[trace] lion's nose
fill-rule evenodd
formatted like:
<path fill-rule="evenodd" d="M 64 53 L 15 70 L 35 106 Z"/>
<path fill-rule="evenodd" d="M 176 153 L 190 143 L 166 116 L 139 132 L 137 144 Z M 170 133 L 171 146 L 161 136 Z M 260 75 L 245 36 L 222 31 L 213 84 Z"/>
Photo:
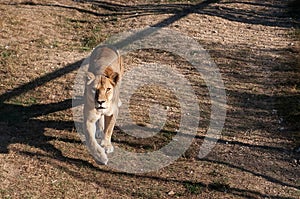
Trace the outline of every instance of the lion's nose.
<path fill-rule="evenodd" d="M 100 101 L 102 100 L 98 101 L 100 100 L 97 101 L 100 106 L 104 104 L 106 102 L 104 101 Z"/>

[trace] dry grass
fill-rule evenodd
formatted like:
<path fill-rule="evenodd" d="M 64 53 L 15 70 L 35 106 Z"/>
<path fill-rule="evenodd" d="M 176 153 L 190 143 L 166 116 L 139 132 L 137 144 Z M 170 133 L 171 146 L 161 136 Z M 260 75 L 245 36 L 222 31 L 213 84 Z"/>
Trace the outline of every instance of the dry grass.
<path fill-rule="evenodd" d="M 104 4 L 66 0 L 60 1 L 29 1 L 16 0 L 0 2 L 0 23 L 0 135 L 0 198 L 204 198 L 299 198 L 299 152 L 295 152 L 299 147 L 299 60 L 299 31 L 292 28 L 295 21 L 286 14 L 286 5 L 281 1 L 264 2 L 258 1 L 242 1 L 238 2 L 218 1 L 174 21 L 167 27 L 185 33 L 200 42 L 208 51 L 219 68 L 225 82 L 228 104 L 226 123 L 221 138 L 212 152 L 204 159 L 197 159 L 198 150 L 202 143 L 209 124 L 210 114 L 210 102 L 208 90 L 201 76 L 195 72 L 185 60 L 172 54 L 151 49 L 133 52 L 125 57 L 126 71 L 142 63 L 158 63 L 175 68 L 189 80 L 197 96 L 201 113 L 197 134 L 190 148 L 174 163 L 158 171 L 140 174 L 129 174 L 96 164 L 81 141 L 73 122 L 71 107 L 72 87 L 76 72 L 82 60 L 94 46 L 116 33 L 130 29 L 153 25 L 169 18 L 196 1 L 146 1 L 110 1 L 109 8 Z M 180 106 L 174 94 L 166 89 L 154 86 L 145 86 L 136 91 L 130 102 L 130 109 L 134 121 L 143 127 L 149 125 L 149 107 L 156 103 L 168 108 L 166 124 L 161 132 L 153 137 L 145 139 L 131 137 L 116 127 L 113 137 L 114 146 L 141 153 L 156 150 L 168 143 L 176 133 L 180 116 Z"/>

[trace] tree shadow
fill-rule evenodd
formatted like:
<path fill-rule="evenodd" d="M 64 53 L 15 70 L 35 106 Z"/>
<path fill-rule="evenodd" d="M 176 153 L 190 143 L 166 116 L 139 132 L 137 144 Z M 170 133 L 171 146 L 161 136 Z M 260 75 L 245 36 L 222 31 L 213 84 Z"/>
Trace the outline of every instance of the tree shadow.
<path fill-rule="evenodd" d="M 64 75 L 78 69 L 82 61 L 78 61 L 74 63 L 38 78 L 26 84 L 20 86 L 0 96 L 0 123 L 1 127 L 0 131 L 1 133 L 0 142 L 1 140 L 0 149 L 0 153 L 8 153 L 9 149 L 8 148 L 10 144 L 19 143 L 39 148 L 43 150 L 58 154 L 62 153 L 48 142 L 56 138 L 47 136 L 44 134 L 45 128 L 50 128 L 64 130 L 71 130 L 75 127 L 73 121 L 43 121 L 35 118 L 38 117 L 48 115 L 48 114 L 68 109 L 72 107 L 72 99 L 67 99 L 63 101 L 47 104 L 35 104 L 28 106 L 7 103 L 6 101 L 12 98 L 20 95 L 26 92 Z M 70 142 L 75 142 L 68 139 L 61 139 Z"/>
<path fill-rule="evenodd" d="M 279 1 L 276 2 L 276 5 L 266 2 L 238 2 L 234 1 L 230 2 L 222 2 L 217 0 L 213 1 L 209 0 L 201 2 L 197 4 L 177 3 L 161 4 L 146 4 L 136 5 L 132 6 L 114 3 L 109 3 L 104 1 L 94 0 L 81 0 L 76 2 L 86 3 L 90 3 L 94 6 L 111 12 L 115 15 L 134 17 L 146 15 L 161 14 L 175 14 L 178 18 L 178 13 L 181 13 L 182 15 L 194 13 L 215 16 L 223 18 L 232 21 L 241 22 L 247 24 L 257 24 L 267 26 L 290 27 L 294 25 L 291 23 L 287 23 L 289 17 L 288 13 L 281 11 L 286 6 Z M 229 8 L 225 6 L 231 4 L 242 4 L 246 5 L 255 6 L 260 9 L 250 11 L 242 9 L 237 8 Z M 155 25 L 159 27 L 159 24 Z"/>
<path fill-rule="evenodd" d="M 231 21 L 240 22 L 247 24 L 252 24 L 277 27 L 283 27 L 288 28 L 293 27 L 294 24 L 290 22 L 290 15 L 283 9 L 287 6 L 284 2 L 277 0 L 273 3 L 268 3 L 267 1 L 261 2 L 240 2 L 242 1 L 222 2 L 219 0 L 210 0 L 202 1 L 199 3 L 194 4 L 188 3 L 171 3 L 128 5 L 96 0 L 75 0 L 79 3 L 88 3 L 93 5 L 94 10 L 85 9 L 77 7 L 58 4 L 50 4 L 30 2 L 15 3 L 11 3 L 11 5 L 24 5 L 39 6 L 56 7 L 68 9 L 101 17 L 113 17 L 108 21 L 114 21 L 116 17 L 133 18 L 146 15 L 167 14 L 174 14 L 165 20 L 154 25 L 155 27 L 167 26 L 183 17 L 193 13 L 220 17 Z M 237 6 L 233 8 L 227 6 L 233 4 L 255 6 L 259 9 L 246 10 Z M 97 11 L 97 9 L 101 9 L 101 11 Z"/>
<path fill-rule="evenodd" d="M 249 50 L 233 45 L 222 46 L 221 42 L 207 45 L 218 46 L 218 50 L 210 50 L 211 55 L 217 59 L 226 59 L 226 63 L 219 63 L 219 68 L 221 69 L 223 77 L 227 83 L 227 88 L 226 92 L 229 97 L 227 103 L 231 108 L 227 109 L 226 121 L 223 134 L 226 139 L 220 139 L 214 149 L 203 161 L 207 161 L 225 165 L 262 178 L 273 183 L 294 188 L 299 189 L 299 185 L 296 179 L 299 178 L 299 169 L 295 169 L 299 164 L 300 153 L 293 149 L 299 147 L 299 113 L 299 94 L 285 95 L 285 92 L 278 93 L 274 91 L 284 85 L 299 85 L 299 69 L 293 61 L 298 54 L 291 49 L 258 49 L 253 52 Z M 275 54 L 279 57 L 275 59 L 269 55 Z M 281 140 L 286 142 L 276 142 L 276 140 Z M 272 162 L 276 162 L 276 167 Z"/>
<path fill-rule="evenodd" d="M 143 174 L 133 174 L 122 172 L 115 171 L 111 170 L 102 170 L 105 174 L 112 175 L 117 175 L 121 178 L 122 177 L 129 177 L 135 180 L 140 180 L 145 181 L 145 179 L 157 181 L 161 183 L 174 183 L 178 185 L 188 186 L 199 187 L 204 190 L 208 191 L 225 192 L 230 194 L 234 196 L 240 196 L 250 198 L 267 198 L 290 199 L 290 197 L 285 197 L 276 195 L 264 194 L 257 191 L 246 189 L 235 188 L 225 184 L 211 183 L 205 183 L 200 181 L 188 180 L 180 180 L 167 178 L 159 176 Z M 121 194 L 128 194 L 128 193 L 123 186 L 118 186 L 118 183 L 111 184 L 103 183 L 103 180 L 95 177 L 93 173 L 96 172 L 100 172 L 99 168 L 94 166 L 90 163 L 86 161 L 80 159 L 70 158 L 66 159 L 63 155 L 60 161 L 66 161 L 70 162 L 75 165 L 79 168 L 86 167 L 92 171 L 94 171 L 90 173 L 85 173 L 85 175 L 81 175 L 75 170 L 69 168 L 64 165 L 59 164 L 59 162 L 55 161 L 51 162 L 51 165 L 57 168 L 62 169 L 62 167 L 65 172 L 81 181 L 96 184 L 107 189 L 110 189 Z M 33 157 L 39 156 L 40 158 L 47 157 L 47 155 L 28 152 L 22 152 L 20 153 L 26 156 Z M 234 168 L 238 168 L 244 171 L 245 169 L 230 165 L 228 165 Z M 218 162 L 218 164 L 225 164 L 222 162 Z M 245 170 L 246 173 L 250 171 Z M 209 160 L 203 160 L 206 161 L 211 161 Z"/>

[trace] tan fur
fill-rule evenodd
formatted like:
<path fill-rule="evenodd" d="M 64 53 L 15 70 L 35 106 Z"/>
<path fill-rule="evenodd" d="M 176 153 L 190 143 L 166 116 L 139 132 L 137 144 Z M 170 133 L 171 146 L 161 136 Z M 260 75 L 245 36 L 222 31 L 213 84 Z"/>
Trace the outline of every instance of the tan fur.
<path fill-rule="evenodd" d="M 107 164 L 108 159 L 106 153 L 110 153 L 113 152 L 113 147 L 111 143 L 111 138 L 116 121 L 116 118 L 118 114 L 120 102 L 119 97 L 119 92 L 122 74 L 124 70 L 121 57 L 118 52 L 108 47 L 103 47 L 99 46 L 94 50 L 90 58 L 89 68 L 87 73 L 87 77 L 85 90 L 84 115 L 84 128 L 87 146 L 93 156 L 98 163 Z M 96 125 L 98 121 L 101 134 L 96 136 Z M 101 144 L 99 145 L 95 137 L 101 138 Z"/>

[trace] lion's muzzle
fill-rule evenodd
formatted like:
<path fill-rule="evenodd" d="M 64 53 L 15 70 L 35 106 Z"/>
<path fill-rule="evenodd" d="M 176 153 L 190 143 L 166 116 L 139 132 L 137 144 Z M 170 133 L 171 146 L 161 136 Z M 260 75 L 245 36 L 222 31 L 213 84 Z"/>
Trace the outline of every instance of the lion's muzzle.
<path fill-rule="evenodd" d="M 97 100 L 95 104 L 95 107 L 97 110 L 102 109 L 106 109 L 105 105 L 105 101 L 99 101 Z"/>

